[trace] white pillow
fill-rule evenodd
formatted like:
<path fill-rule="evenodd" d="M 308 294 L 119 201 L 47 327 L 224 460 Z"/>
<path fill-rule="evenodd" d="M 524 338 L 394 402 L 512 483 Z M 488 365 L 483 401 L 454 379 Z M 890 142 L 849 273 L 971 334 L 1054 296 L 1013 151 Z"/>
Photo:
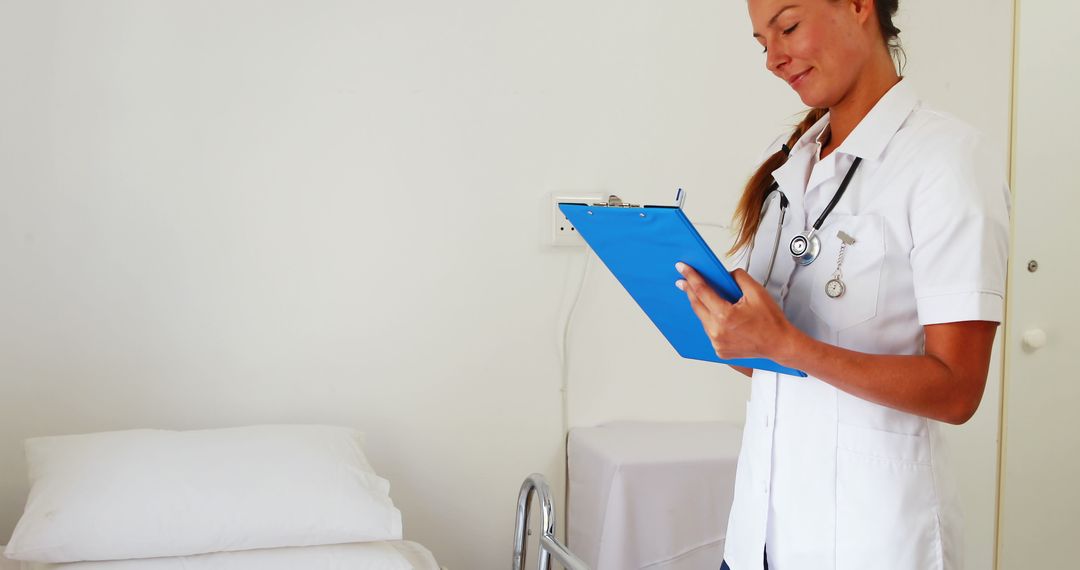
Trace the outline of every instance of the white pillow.
<path fill-rule="evenodd" d="M 20 570 L 332 570 L 353 569 L 376 570 L 413 570 L 413 565 L 399 552 L 386 541 L 337 545 L 267 549 L 207 554 L 192 556 L 133 560 L 82 562 L 59 564 L 28 562 L 21 563 Z"/>
<path fill-rule="evenodd" d="M 352 429 L 324 426 L 258 426 L 239 428 L 179 432 L 158 430 L 138 430 L 30 439 L 25 442 L 31 487 L 27 505 L 4 554 L 10 559 L 43 562 L 66 562 L 180 556 L 227 551 L 401 539 L 401 516 L 388 496 L 389 483 L 374 474 L 361 449 L 361 434 Z"/>

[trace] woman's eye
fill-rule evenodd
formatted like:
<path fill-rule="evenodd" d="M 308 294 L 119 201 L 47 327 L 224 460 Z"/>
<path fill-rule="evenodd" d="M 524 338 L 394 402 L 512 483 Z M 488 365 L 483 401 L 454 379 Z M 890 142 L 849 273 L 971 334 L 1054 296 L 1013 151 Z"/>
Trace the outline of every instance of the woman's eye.
<path fill-rule="evenodd" d="M 792 33 L 797 28 L 799 24 L 797 23 L 792 26 L 782 31 L 783 36 L 784 35 L 788 35 Z"/>

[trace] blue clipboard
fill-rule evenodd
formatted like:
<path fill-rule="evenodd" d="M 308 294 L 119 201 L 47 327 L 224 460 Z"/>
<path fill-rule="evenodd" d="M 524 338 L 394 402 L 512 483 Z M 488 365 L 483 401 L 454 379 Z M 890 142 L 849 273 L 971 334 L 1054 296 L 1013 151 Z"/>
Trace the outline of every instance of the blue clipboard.
<path fill-rule="evenodd" d="M 722 363 L 805 377 L 804 372 L 782 366 L 769 359 L 722 359 L 715 355 L 711 342 L 684 293 L 675 287 L 675 282 L 682 278 L 675 268 L 676 262 L 685 262 L 699 272 L 718 293 L 730 302 L 736 302 L 743 295 L 735 281 L 680 208 L 676 206 L 627 206 L 616 200 L 609 205 L 560 203 L 559 207 L 586 242 L 633 298 L 680 356 L 690 359 Z"/>

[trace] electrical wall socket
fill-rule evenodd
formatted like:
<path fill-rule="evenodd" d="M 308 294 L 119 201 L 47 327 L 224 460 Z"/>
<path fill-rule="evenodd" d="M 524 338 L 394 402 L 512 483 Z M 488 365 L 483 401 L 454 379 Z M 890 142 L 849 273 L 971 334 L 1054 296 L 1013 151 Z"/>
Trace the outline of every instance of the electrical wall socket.
<path fill-rule="evenodd" d="M 606 201 L 605 195 L 600 193 L 552 193 L 550 197 L 551 245 L 556 246 L 586 246 L 585 242 L 571 223 L 563 214 L 557 205 L 562 202 L 591 204 Z"/>

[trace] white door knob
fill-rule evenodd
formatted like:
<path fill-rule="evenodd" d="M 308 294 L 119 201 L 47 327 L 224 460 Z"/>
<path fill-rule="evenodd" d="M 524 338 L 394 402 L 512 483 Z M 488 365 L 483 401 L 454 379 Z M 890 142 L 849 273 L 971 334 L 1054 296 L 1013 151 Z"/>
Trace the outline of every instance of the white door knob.
<path fill-rule="evenodd" d="M 1027 348 L 1034 350 L 1041 348 L 1046 345 L 1047 339 L 1046 333 L 1040 329 L 1032 329 L 1023 333 L 1022 338 L 1022 344 Z"/>

